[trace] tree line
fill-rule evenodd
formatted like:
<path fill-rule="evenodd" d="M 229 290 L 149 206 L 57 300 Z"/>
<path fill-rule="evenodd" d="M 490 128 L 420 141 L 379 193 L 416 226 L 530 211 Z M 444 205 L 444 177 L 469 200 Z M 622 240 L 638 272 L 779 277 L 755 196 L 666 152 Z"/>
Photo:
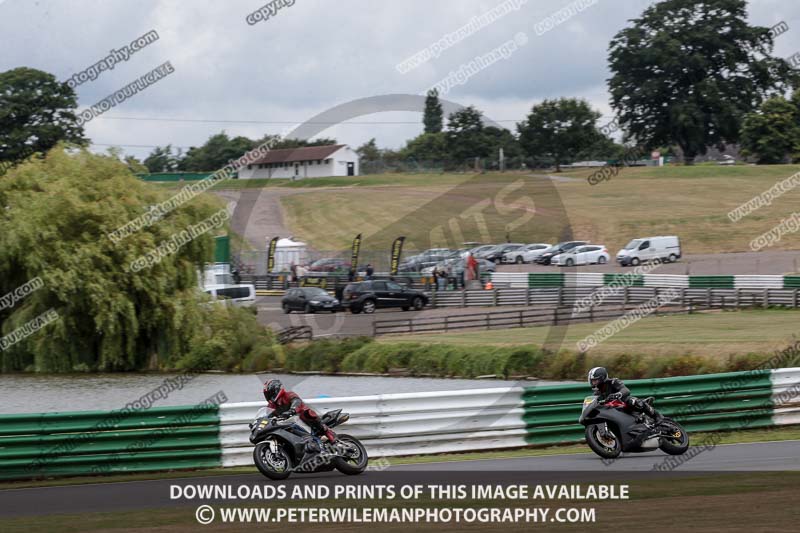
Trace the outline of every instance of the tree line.
<path fill-rule="evenodd" d="M 501 148 L 506 166 L 555 166 L 582 159 L 616 159 L 627 146 L 680 152 L 688 165 L 711 148 L 734 144 L 759 163 L 795 161 L 800 153 L 800 129 L 797 110 L 798 97 L 790 96 L 799 78 L 787 60 L 773 56 L 774 38 L 769 28 L 748 24 L 745 0 L 664 0 L 651 5 L 612 38 L 608 48 L 608 64 L 611 75 L 607 82 L 620 142 L 611 139 L 597 122 L 601 115 L 584 100 L 572 98 L 547 99 L 533 106 L 528 116 L 516 125 L 515 131 L 484 124 L 481 112 L 470 105 L 445 118 L 435 90 L 428 94 L 423 119 L 424 131 L 399 150 L 378 147 L 374 139 L 357 148 L 365 165 L 403 161 L 440 161 L 444 167 L 470 165 L 477 157 L 486 168 L 499 168 Z M 0 74 L 0 170 L 35 153 L 42 153 L 62 141 L 84 146 L 89 142 L 75 116 L 77 100 L 73 90 L 48 73 L 23 67 Z M 258 140 L 220 133 L 211 136 L 203 145 L 183 151 L 170 145 L 155 148 L 143 161 L 115 152 L 134 171 L 213 171 L 275 135 L 267 134 Z M 335 143 L 334 138 L 313 140 L 281 139 L 274 148 L 284 148 Z"/>

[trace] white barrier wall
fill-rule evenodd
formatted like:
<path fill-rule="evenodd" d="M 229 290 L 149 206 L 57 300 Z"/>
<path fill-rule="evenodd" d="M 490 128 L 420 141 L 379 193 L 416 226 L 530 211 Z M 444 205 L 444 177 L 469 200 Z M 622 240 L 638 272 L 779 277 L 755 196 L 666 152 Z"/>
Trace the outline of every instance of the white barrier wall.
<path fill-rule="evenodd" d="M 579 442 L 583 436 L 583 428 L 577 424 L 582 400 L 591 391 L 584 383 L 574 384 L 377 395 L 308 400 L 308 404 L 320 413 L 339 408 L 351 415 L 350 421 L 335 430 L 360 438 L 371 456 L 392 456 L 487 450 L 564 442 Z M 800 368 L 782 369 L 627 381 L 632 393 L 642 397 L 652 395 L 656 397 L 656 407 L 668 416 L 674 415 L 691 431 L 712 431 L 794 424 L 800 424 Z M 249 424 L 265 402 L 222 404 L 219 409 L 220 439 L 223 466 L 252 465 L 252 446 L 249 441 Z"/>
<path fill-rule="evenodd" d="M 408 393 L 308 400 L 310 406 L 322 413 L 339 408 L 351 415 L 350 421 L 336 430 L 355 436 L 363 441 L 371 456 L 394 456 L 469 450 L 483 450 L 524 446 L 525 429 L 521 397 L 524 388 L 490 388 L 473 390 Z M 252 446 L 249 442 L 249 430 L 248 425 L 264 402 L 224 405 L 220 407 L 221 440 L 223 448 L 223 466 L 252 464 Z"/>

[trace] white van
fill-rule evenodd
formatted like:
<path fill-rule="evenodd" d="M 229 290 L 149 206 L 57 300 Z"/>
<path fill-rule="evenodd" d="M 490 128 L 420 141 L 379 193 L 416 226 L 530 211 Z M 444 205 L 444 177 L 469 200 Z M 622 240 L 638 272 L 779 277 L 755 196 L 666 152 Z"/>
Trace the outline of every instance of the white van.
<path fill-rule="evenodd" d="M 617 262 L 622 266 L 636 266 L 644 262 L 658 259 L 667 262 L 674 262 L 681 258 L 681 250 L 678 236 L 656 236 L 654 237 L 640 238 L 630 241 L 623 249 L 619 251 L 616 257 Z"/>
<path fill-rule="evenodd" d="M 240 284 L 234 285 L 227 284 L 223 285 L 208 285 L 202 290 L 210 295 L 212 299 L 231 305 L 243 307 L 251 307 L 256 305 L 256 294 L 254 285 L 250 284 Z"/>

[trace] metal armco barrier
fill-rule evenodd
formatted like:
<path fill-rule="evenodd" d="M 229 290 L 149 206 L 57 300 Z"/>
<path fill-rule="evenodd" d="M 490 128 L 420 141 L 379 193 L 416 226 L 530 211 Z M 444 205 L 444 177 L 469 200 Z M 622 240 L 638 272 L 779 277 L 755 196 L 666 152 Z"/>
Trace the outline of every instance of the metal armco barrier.
<path fill-rule="evenodd" d="M 537 307 L 508 311 L 497 311 L 482 313 L 474 313 L 451 316 L 382 320 L 373 322 L 373 336 L 411 333 L 444 332 L 468 329 L 502 329 L 570 324 L 574 323 L 610 320 L 621 317 L 628 312 L 635 310 L 637 306 L 629 305 L 621 307 L 591 307 L 585 310 L 577 311 L 570 307 L 559 307 L 547 308 Z M 707 305 L 689 300 L 682 307 L 679 302 L 669 307 L 661 307 L 657 310 L 658 315 L 681 313 L 722 308 L 718 305 Z"/>
<path fill-rule="evenodd" d="M 547 288 L 498 288 L 486 290 L 434 292 L 429 294 L 431 307 L 476 307 L 499 306 L 527 306 L 538 305 L 551 307 L 556 306 L 571 305 L 583 298 L 587 298 L 594 293 L 603 292 L 602 305 L 625 305 L 629 303 L 643 303 L 671 289 L 679 291 L 675 302 L 686 302 L 691 301 L 701 305 L 731 308 L 760 306 L 765 307 L 775 306 L 796 308 L 800 306 L 800 288 L 783 289 L 765 288 L 735 288 L 731 289 L 707 288 L 627 286 L 623 287 L 607 286 L 566 286 Z"/>
<path fill-rule="evenodd" d="M 135 412 L 125 410 L 6 415 L 0 415 L 0 479 L 16 479 L 59 476 L 211 467 L 220 465 L 219 426 L 219 409 L 216 404 L 178 407 L 155 407 Z"/>
<path fill-rule="evenodd" d="M 305 325 L 301 326 L 294 326 L 286 328 L 278 332 L 277 339 L 279 343 L 286 344 L 298 340 L 313 340 L 313 330 L 311 326 Z"/>
<path fill-rule="evenodd" d="M 582 383 L 573 385 L 538 386 L 421 393 L 393 394 L 344 398 L 328 398 L 309 401 L 320 412 L 340 408 L 351 414 L 351 421 L 338 430 L 360 437 L 372 456 L 391 456 L 493 449 L 534 445 L 581 442 L 585 429 L 577 423 L 584 397 L 592 393 L 587 385 Z M 800 368 L 791 368 L 668 378 L 625 381 L 637 397 L 655 396 L 658 410 L 685 424 L 688 431 L 718 431 L 800 424 Z M 252 448 L 247 439 L 247 424 L 261 403 L 224 405 L 221 414 L 223 449 L 223 463 L 227 466 L 244 465 L 252 463 Z"/>
<path fill-rule="evenodd" d="M 110 424 L 110 430 L 97 431 L 97 425 L 114 414 L 101 412 L 10 415 L 0 416 L 0 478 L 11 479 L 117 472 L 246 465 L 253 464 L 248 425 L 263 402 L 225 404 L 197 414 L 193 421 L 185 416 L 193 407 L 152 408 Z M 537 445 L 581 442 L 585 431 L 577 422 L 583 398 L 591 393 L 586 383 L 567 385 L 492 388 L 436 392 L 392 394 L 338 398 L 309 399 L 309 403 L 320 412 L 340 408 L 352 415 L 350 421 L 338 430 L 361 438 L 372 457 L 483 450 Z M 780 369 L 626 381 L 633 394 L 639 397 L 655 396 L 658 410 L 684 424 L 689 431 L 723 431 L 800 424 L 800 368 Z M 184 425 L 170 424 L 170 420 L 183 414 Z M 157 432 L 170 427 L 169 434 Z"/>
<path fill-rule="evenodd" d="M 791 289 L 800 288 L 800 276 L 760 275 L 677 275 L 655 274 L 637 274 L 633 268 L 630 272 L 618 273 L 559 272 L 549 273 L 501 272 L 492 273 L 492 281 L 495 286 L 514 288 L 586 287 L 596 287 L 614 284 L 621 286 L 648 287 L 739 289 Z"/>
<path fill-rule="evenodd" d="M 639 306 L 660 299 L 664 302 L 659 308 L 659 313 L 671 312 L 678 313 L 717 309 L 728 310 L 758 307 L 778 307 L 797 308 L 800 303 L 800 289 L 705 289 L 641 287 L 632 286 L 619 288 L 563 287 L 548 289 L 499 289 L 430 294 L 431 307 L 483 307 L 516 306 L 526 309 L 477 313 L 465 313 L 458 316 L 391 319 L 373 321 L 373 335 L 446 331 L 471 328 L 489 329 L 539 326 L 614 319 Z M 594 306 L 589 298 L 593 295 L 600 297 Z"/>

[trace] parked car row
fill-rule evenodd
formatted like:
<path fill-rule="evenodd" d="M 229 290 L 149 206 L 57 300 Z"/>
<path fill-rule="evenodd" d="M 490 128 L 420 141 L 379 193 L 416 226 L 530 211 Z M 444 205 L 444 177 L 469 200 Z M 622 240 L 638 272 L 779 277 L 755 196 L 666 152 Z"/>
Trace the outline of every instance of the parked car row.
<path fill-rule="evenodd" d="M 431 276 L 435 270 L 446 272 L 455 277 L 460 276 L 465 269 L 466 261 L 466 257 L 448 258 L 432 266 L 425 268 L 420 272 L 422 275 Z M 476 260 L 478 264 L 478 268 L 480 272 L 494 272 L 496 269 L 496 264 L 485 259 L 478 258 Z"/>
<path fill-rule="evenodd" d="M 399 265 L 398 272 L 420 272 L 424 269 L 431 267 L 442 261 L 451 257 L 453 253 L 458 251 L 451 250 L 446 248 L 433 248 L 407 258 Z"/>
<path fill-rule="evenodd" d="M 414 265 L 414 270 L 430 276 L 435 269 L 446 271 L 453 277 L 461 276 L 465 267 L 467 254 L 471 253 L 476 257 L 481 272 L 494 271 L 496 262 L 513 263 L 533 263 L 568 267 L 591 264 L 603 265 L 612 260 L 606 246 L 578 240 L 561 242 L 552 245 L 541 243 L 526 244 L 518 243 L 505 243 L 497 245 L 483 245 L 455 250 L 440 248 L 431 249 L 408 259 L 404 265 Z M 391 280 L 370 280 L 349 283 L 345 286 L 340 299 L 317 287 L 302 287 L 288 290 L 282 300 L 282 307 L 285 313 L 296 311 L 311 313 L 322 311 L 335 312 L 348 308 L 353 314 L 365 313 L 369 314 L 380 308 L 393 308 L 422 310 L 428 303 L 428 298 L 424 292 L 413 289 Z M 657 260 L 669 262 L 677 261 L 682 255 L 678 236 L 656 236 L 631 240 L 614 258 L 622 266 L 636 266 L 644 262 Z M 214 298 L 230 298 L 238 305 L 252 305 L 255 299 L 253 286 L 207 286 L 206 291 Z"/>
<path fill-rule="evenodd" d="M 535 243 L 522 246 L 513 250 L 507 251 L 503 256 L 502 263 L 513 263 L 520 264 L 533 262 L 547 250 L 552 245 L 541 243 Z"/>
<path fill-rule="evenodd" d="M 436 269 L 452 271 L 462 270 L 467 253 L 471 253 L 478 261 L 481 271 L 493 271 L 497 263 L 514 264 L 534 263 L 544 265 L 570 266 L 592 264 L 607 264 L 612 258 L 606 246 L 580 240 L 560 242 L 552 245 L 547 243 L 505 243 L 493 245 L 483 245 L 455 250 L 439 248 L 431 249 L 409 258 L 401 265 L 401 271 L 411 271 L 429 275 Z M 616 256 L 617 262 L 623 266 L 631 265 L 635 266 L 643 262 L 655 259 L 666 261 L 675 261 L 681 257 L 679 238 L 675 236 L 659 236 L 632 240 Z"/>

